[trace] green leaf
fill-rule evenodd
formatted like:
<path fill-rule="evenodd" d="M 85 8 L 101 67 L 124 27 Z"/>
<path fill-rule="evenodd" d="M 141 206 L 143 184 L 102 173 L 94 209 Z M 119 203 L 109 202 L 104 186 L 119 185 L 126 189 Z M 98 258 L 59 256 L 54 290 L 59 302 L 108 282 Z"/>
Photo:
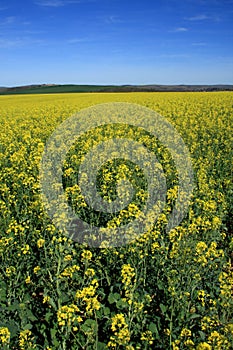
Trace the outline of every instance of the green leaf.
<path fill-rule="evenodd" d="M 54 348 L 59 348 L 60 346 L 60 341 L 59 343 L 56 337 L 56 333 L 57 333 L 56 329 L 52 328 L 50 332 L 51 334 L 52 341 Z"/>
<path fill-rule="evenodd" d="M 15 321 L 11 320 L 10 321 L 5 324 L 5 325 L 9 330 L 11 334 L 11 336 L 12 338 L 16 336 L 19 331 L 19 327 L 20 328 Z"/>
<path fill-rule="evenodd" d="M 34 321 L 38 320 L 37 319 L 34 315 L 31 310 L 28 309 L 26 314 L 28 319 L 33 322 Z"/>
<path fill-rule="evenodd" d="M 19 302 L 17 301 L 16 300 L 13 304 L 9 305 L 7 309 L 9 310 L 7 311 L 16 311 L 20 310 Z"/>
<path fill-rule="evenodd" d="M 92 327 L 96 325 L 96 321 L 92 319 L 87 319 L 84 324 L 87 326 Z"/>
<path fill-rule="evenodd" d="M 159 280 L 157 284 L 159 290 L 163 290 L 164 292 L 164 287 L 163 282 L 162 284 Z"/>
<path fill-rule="evenodd" d="M 193 314 L 188 318 L 191 319 L 199 318 L 202 316 L 198 314 L 193 313 L 195 314 Z"/>
<path fill-rule="evenodd" d="M 0 298 L 1 302 L 5 301 L 7 293 L 6 290 L 7 292 L 7 285 L 4 281 L 0 281 Z"/>
<path fill-rule="evenodd" d="M 24 330 L 28 330 L 32 329 L 32 325 L 30 324 L 26 324 L 23 328 Z"/>
<path fill-rule="evenodd" d="M 161 310 L 163 314 L 164 316 L 167 310 L 167 307 L 163 304 L 161 302 L 160 307 Z"/>
<path fill-rule="evenodd" d="M 159 340 L 161 337 L 159 333 L 159 331 L 157 325 L 155 323 L 151 322 L 148 328 L 155 336 L 155 338 Z"/>
<path fill-rule="evenodd" d="M 49 304 L 56 310 L 57 310 L 57 307 L 53 299 L 54 298 L 50 298 L 49 300 Z"/>
<path fill-rule="evenodd" d="M 103 311 L 105 316 L 106 316 L 110 314 L 110 309 L 108 307 L 104 307 Z"/>
<path fill-rule="evenodd" d="M 52 312 L 47 312 L 45 316 L 45 319 L 48 323 L 50 319 L 53 315 L 53 313 Z"/>
<path fill-rule="evenodd" d="M 98 342 L 97 346 L 97 350 L 106 350 L 107 349 L 106 344 L 102 343 L 103 342 Z"/>
<path fill-rule="evenodd" d="M 87 319 L 84 323 L 84 324 L 81 325 L 81 329 L 85 334 L 90 332 L 94 332 L 97 331 L 97 325 L 96 321 L 91 319 Z"/>
<path fill-rule="evenodd" d="M 127 302 L 120 300 L 119 299 L 116 303 L 116 307 L 119 309 L 123 309 L 128 307 L 129 306 Z"/>
<path fill-rule="evenodd" d="M 108 297 L 108 300 L 110 304 L 114 304 L 113 303 L 118 301 L 121 297 L 120 294 L 116 293 L 110 293 Z"/>
<path fill-rule="evenodd" d="M 158 333 L 157 325 L 155 323 L 151 322 L 149 326 L 149 330 L 153 333 Z"/>
<path fill-rule="evenodd" d="M 200 331 L 199 332 L 200 336 L 202 340 L 205 340 L 206 336 L 206 334 L 204 332 Z"/>

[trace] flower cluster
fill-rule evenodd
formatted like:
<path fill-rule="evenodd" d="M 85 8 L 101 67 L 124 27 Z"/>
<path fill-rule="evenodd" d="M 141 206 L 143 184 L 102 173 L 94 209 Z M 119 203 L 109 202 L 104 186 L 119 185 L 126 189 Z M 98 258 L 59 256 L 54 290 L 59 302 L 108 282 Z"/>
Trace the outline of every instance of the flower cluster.
<path fill-rule="evenodd" d="M 130 339 L 130 332 L 124 316 L 123 314 L 117 314 L 113 317 L 112 318 L 112 322 L 111 329 L 115 335 L 110 337 L 110 341 L 108 343 L 108 348 L 113 349 L 117 348 L 118 345 L 124 345 L 124 346 L 129 343 Z"/>
<path fill-rule="evenodd" d="M 132 280 L 135 275 L 134 268 L 131 267 L 130 264 L 124 264 L 122 267 L 121 271 L 122 281 L 122 282 L 125 286 L 125 288 L 126 288 L 131 285 L 132 285 Z"/>
<path fill-rule="evenodd" d="M 78 290 L 76 293 L 76 298 L 82 305 L 84 302 L 86 312 L 89 315 L 93 314 L 95 310 L 99 310 L 101 306 L 101 304 L 98 300 L 98 296 L 96 295 L 95 294 L 99 284 L 98 283 L 97 279 L 93 279 L 88 287 L 84 287 L 82 290 Z"/>
<path fill-rule="evenodd" d="M 36 346 L 33 341 L 34 337 L 33 338 L 32 333 L 31 331 L 26 329 L 26 330 L 20 332 L 19 339 L 19 349 L 22 350 L 31 350 L 36 348 Z"/>
<path fill-rule="evenodd" d="M 80 310 L 79 309 L 75 304 L 70 304 L 72 305 L 65 305 L 60 308 L 57 313 L 57 318 L 59 326 L 66 326 L 64 325 L 70 326 L 76 322 L 80 323 L 81 321 L 82 323 L 82 317 L 79 315 L 78 314 Z"/>
<path fill-rule="evenodd" d="M 9 343 L 10 339 L 10 332 L 8 328 L 6 327 L 0 327 L 0 341 L 3 345 Z"/>

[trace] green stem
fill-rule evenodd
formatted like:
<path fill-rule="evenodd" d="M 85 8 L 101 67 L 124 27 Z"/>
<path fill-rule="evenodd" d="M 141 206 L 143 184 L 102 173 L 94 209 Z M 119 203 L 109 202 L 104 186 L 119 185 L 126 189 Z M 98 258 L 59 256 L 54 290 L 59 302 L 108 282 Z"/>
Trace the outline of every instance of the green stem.
<path fill-rule="evenodd" d="M 169 343 L 171 349 L 172 346 L 172 336 L 173 320 L 173 311 L 174 313 L 173 304 L 174 300 L 172 298 L 172 307 L 171 312 L 170 325 L 169 329 L 170 333 L 169 338 Z"/>
<path fill-rule="evenodd" d="M 57 299 L 58 309 L 60 308 L 61 304 L 60 297 L 61 295 L 59 283 L 59 279 L 61 264 L 61 255 L 59 254 L 57 269 L 56 278 L 56 289 L 58 297 Z"/>
<path fill-rule="evenodd" d="M 95 342 L 96 350 L 98 350 L 98 322 L 96 314 L 96 313 L 94 310 L 96 325 L 96 341 Z"/>

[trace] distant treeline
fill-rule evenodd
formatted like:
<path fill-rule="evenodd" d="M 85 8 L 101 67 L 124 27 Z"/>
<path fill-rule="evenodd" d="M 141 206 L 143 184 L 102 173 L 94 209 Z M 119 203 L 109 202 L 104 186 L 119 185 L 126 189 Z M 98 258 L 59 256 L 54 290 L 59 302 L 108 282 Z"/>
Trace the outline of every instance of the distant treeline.
<path fill-rule="evenodd" d="M 70 93 L 101 92 L 195 92 L 228 91 L 233 91 L 233 85 L 225 85 L 221 84 L 217 85 L 152 85 L 98 85 L 74 85 L 70 84 L 68 85 L 46 84 L 40 84 L 36 85 L 21 86 L 11 87 L 0 87 L 0 94 L 4 95 L 13 94 L 29 94 L 66 93 Z"/>

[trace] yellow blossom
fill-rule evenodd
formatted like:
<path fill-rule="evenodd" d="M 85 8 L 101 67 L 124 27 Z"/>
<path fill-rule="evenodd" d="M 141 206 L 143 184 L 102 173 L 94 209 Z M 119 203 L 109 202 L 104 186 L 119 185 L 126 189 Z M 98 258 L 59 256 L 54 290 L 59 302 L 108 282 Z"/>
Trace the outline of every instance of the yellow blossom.
<path fill-rule="evenodd" d="M 36 267 L 34 267 L 33 271 L 36 275 L 40 269 L 39 265 L 38 267 L 37 265 Z"/>
<path fill-rule="evenodd" d="M 32 343 L 34 342 L 33 341 L 32 332 L 29 330 L 24 330 L 20 332 L 19 339 L 19 346 L 20 350 L 30 349 L 35 349 L 36 345 Z"/>
<path fill-rule="evenodd" d="M 212 348 L 208 343 L 204 342 L 200 343 L 199 344 L 197 347 L 197 350 L 212 350 Z"/>
<path fill-rule="evenodd" d="M 43 239 L 39 239 L 37 242 L 37 244 L 38 248 L 42 248 L 44 246 L 45 240 Z"/>
<path fill-rule="evenodd" d="M 135 275 L 134 268 L 131 267 L 130 264 L 124 264 L 122 267 L 121 271 L 122 279 L 122 283 L 127 287 L 132 283 L 132 279 Z"/>
<path fill-rule="evenodd" d="M 31 283 L 31 279 L 30 276 L 26 276 L 28 277 L 25 279 L 26 284 L 30 284 Z"/>
<path fill-rule="evenodd" d="M 50 297 L 46 295 L 45 295 L 43 298 L 43 304 L 47 303 L 48 301 L 49 303 Z"/>
<path fill-rule="evenodd" d="M 92 256 L 92 255 L 91 251 L 87 250 L 84 250 L 81 255 L 83 261 L 87 260 L 91 260 Z"/>
<path fill-rule="evenodd" d="M 0 343 L 4 344 L 2 345 L 9 343 L 10 339 L 10 332 L 8 328 L 6 327 L 0 327 Z"/>

